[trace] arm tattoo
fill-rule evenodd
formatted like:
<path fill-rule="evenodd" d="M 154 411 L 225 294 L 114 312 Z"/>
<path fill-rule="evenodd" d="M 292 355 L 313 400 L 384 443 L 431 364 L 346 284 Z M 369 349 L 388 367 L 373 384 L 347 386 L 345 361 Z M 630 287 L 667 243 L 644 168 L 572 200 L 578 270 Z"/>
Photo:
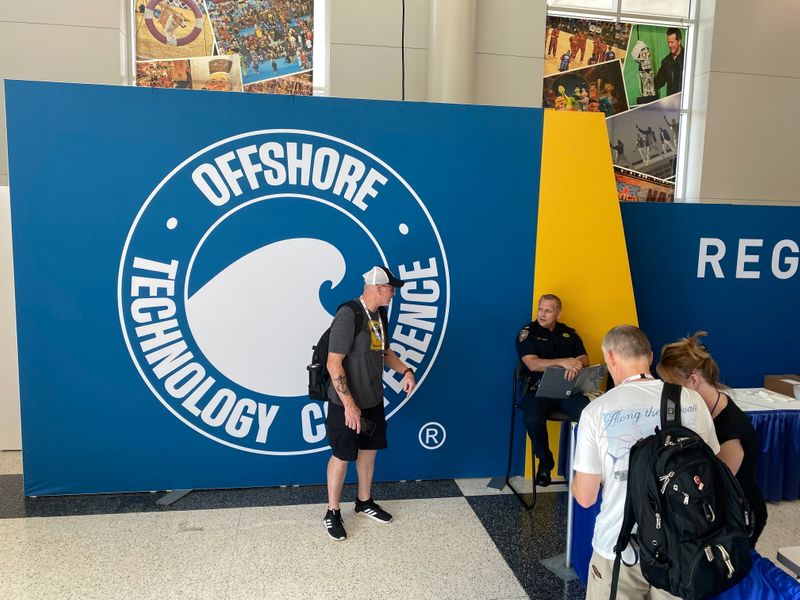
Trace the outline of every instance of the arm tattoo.
<path fill-rule="evenodd" d="M 334 379 L 334 386 L 338 394 L 343 395 L 351 395 L 347 384 L 347 380 L 345 374 L 339 376 Z"/>

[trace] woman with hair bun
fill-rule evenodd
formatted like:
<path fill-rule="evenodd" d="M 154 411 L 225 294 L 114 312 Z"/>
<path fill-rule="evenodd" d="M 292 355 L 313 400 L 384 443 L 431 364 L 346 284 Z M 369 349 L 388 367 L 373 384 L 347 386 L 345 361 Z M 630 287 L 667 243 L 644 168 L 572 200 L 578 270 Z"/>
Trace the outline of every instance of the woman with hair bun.
<path fill-rule="evenodd" d="M 699 392 L 711 413 L 720 447 L 718 458 L 725 463 L 740 483 L 755 520 L 753 533 L 750 539 L 750 547 L 754 548 L 767 520 L 766 504 L 756 482 L 756 470 L 758 447 L 755 429 L 749 419 L 724 391 L 719 382 L 719 367 L 704 345 L 699 340 L 708 333 L 700 330 L 690 337 L 665 345 L 662 350 L 657 372 L 664 381 L 680 385 Z"/>

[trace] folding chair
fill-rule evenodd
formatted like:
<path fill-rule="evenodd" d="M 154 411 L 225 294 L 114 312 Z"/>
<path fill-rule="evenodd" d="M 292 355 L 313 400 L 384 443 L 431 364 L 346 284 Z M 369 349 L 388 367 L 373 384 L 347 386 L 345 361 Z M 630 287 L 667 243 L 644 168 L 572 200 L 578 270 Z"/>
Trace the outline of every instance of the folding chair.
<path fill-rule="evenodd" d="M 516 425 L 516 409 L 521 409 L 520 401 L 528 386 L 527 370 L 520 361 L 515 368 L 513 374 L 511 417 L 507 469 L 505 483 L 512 492 L 520 501 L 527 510 L 531 510 L 535 507 L 537 499 L 537 493 L 535 477 L 532 486 L 532 503 L 527 502 L 520 491 L 515 488 L 510 479 L 513 455 L 514 437 Z M 575 423 L 570 421 L 569 416 L 559 411 L 555 411 L 547 415 L 547 420 L 565 423 L 570 423 L 569 452 L 567 469 L 571 468 L 574 445 Z M 534 458 L 531 453 L 532 465 Z M 565 477 L 566 482 L 570 477 Z"/>

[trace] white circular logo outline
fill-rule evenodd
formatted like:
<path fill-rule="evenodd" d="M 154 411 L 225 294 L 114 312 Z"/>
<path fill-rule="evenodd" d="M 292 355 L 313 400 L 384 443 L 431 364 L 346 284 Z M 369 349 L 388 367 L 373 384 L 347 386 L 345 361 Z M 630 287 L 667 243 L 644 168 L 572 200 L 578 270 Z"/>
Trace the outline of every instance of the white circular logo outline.
<path fill-rule="evenodd" d="M 285 451 L 260 450 L 239 445 L 217 437 L 197 426 L 175 410 L 154 387 L 143 370 L 133 350 L 125 324 L 123 301 L 123 277 L 125 261 L 132 238 L 143 215 L 150 204 L 164 186 L 189 163 L 213 149 L 240 139 L 261 135 L 291 134 L 296 135 L 304 135 L 329 140 L 351 148 L 370 158 L 391 173 L 406 189 L 417 203 L 425 215 L 437 241 L 442 262 L 447 292 L 444 307 L 444 316 L 441 334 L 427 369 L 415 386 L 420 387 L 435 363 L 444 340 L 448 324 L 451 293 L 449 266 L 443 242 L 437 227 L 429 211 L 416 192 L 394 169 L 382 160 L 368 151 L 352 143 L 337 137 L 309 130 L 291 129 L 267 129 L 247 132 L 219 140 L 199 150 L 172 169 L 156 186 L 144 202 L 133 221 L 125 241 L 120 258 L 117 288 L 118 310 L 123 338 L 134 365 L 147 386 L 159 402 L 169 410 L 175 417 L 198 433 L 211 440 L 234 449 L 260 455 L 293 456 L 318 453 L 329 449 L 329 445 L 305 450 Z M 408 395 L 386 416 L 387 420 L 399 411 L 412 397 L 413 393 Z"/>

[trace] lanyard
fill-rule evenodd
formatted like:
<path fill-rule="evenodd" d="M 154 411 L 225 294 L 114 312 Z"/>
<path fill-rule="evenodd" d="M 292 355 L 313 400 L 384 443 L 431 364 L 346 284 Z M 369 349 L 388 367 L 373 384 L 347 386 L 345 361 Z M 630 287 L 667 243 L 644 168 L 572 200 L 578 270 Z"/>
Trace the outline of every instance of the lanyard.
<path fill-rule="evenodd" d="M 383 321 L 378 311 L 378 323 L 379 331 L 375 325 L 374 320 L 370 317 L 370 313 L 362 297 L 358 297 L 361 304 L 365 311 L 370 328 L 378 341 L 381 343 L 381 351 L 385 351 L 385 343 Z"/>
<path fill-rule="evenodd" d="M 652 375 L 648 373 L 643 373 L 639 374 L 633 375 L 624 379 L 620 384 L 621 385 L 633 381 L 641 379 L 653 379 Z"/>

